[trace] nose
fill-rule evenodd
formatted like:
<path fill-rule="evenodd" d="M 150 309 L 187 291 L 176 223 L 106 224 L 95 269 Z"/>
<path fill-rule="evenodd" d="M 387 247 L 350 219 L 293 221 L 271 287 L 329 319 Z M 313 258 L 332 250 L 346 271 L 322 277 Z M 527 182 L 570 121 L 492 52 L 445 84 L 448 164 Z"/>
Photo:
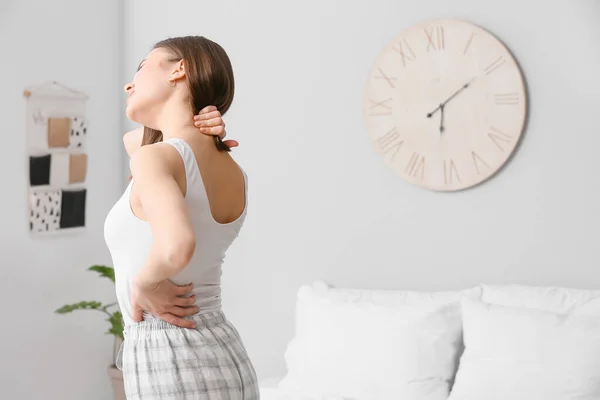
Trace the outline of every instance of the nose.
<path fill-rule="evenodd" d="M 127 93 L 134 88 L 134 87 L 133 83 L 129 83 L 125 85 L 124 90 Z"/>

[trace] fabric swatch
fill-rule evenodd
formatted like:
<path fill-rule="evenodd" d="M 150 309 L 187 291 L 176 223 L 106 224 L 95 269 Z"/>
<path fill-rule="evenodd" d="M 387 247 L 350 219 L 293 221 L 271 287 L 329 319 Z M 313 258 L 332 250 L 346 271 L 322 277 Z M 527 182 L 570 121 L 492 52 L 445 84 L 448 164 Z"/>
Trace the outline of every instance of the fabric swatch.
<path fill-rule="evenodd" d="M 60 227 L 62 229 L 66 228 L 81 227 L 85 226 L 86 191 L 86 189 L 82 189 L 78 190 L 62 190 L 61 210 Z"/>
<path fill-rule="evenodd" d="M 69 182 L 69 163 L 70 157 L 68 153 L 53 153 L 51 157 L 50 170 L 50 183 L 52 186 L 59 187 L 67 185 Z"/>
<path fill-rule="evenodd" d="M 30 232 L 46 232 L 58 230 L 60 225 L 59 223 L 61 211 L 61 191 L 52 191 L 50 192 L 33 192 L 29 194 L 30 210 Z"/>
<path fill-rule="evenodd" d="M 29 156 L 30 172 L 30 186 L 48 185 L 50 182 L 51 156 L 49 153 L 48 155 L 38 156 Z"/>
<path fill-rule="evenodd" d="M 85 140 L 87 133 L 87 123 L 85 119 L 81 117 L 74 117 L 71 123 L 69 148 L 78 149 L 83 148 L 85 144 Z"/>
<path fill-rule="evenodd" d="M 69 183 L 77 183 L 84 182 L 86 177 L 87 167 L 87 154 L 70 154 L 69 171 Z"/>
<path fill-rule="evenodd" d="M 70 139 L 69 141 L 71 126 L 71 118 L 48 118 L 48 147 L 65 147 L 69 146 Z"/>

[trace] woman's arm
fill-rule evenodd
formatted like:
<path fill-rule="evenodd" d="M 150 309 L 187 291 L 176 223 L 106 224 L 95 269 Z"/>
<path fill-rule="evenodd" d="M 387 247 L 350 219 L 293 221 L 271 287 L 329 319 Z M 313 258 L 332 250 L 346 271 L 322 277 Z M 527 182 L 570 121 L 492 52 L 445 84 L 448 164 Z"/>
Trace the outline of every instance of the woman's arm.
<path fill-rule="evenodd" d="M 195 296 L 190 294 L 193 289 L 193 284 L 179 287 L 172 283 L 169 279 L 187 266 L 195 250 L 195 238 L 184 197 L 175 177 L 175 172 L 182 160 L 176 150 L 167 144 L 156 144 L 149 146 L 144 146 L 135 152 L 130 162 L 134 183 L 131 190 L 132 206 L 137 216 L 148 221 L 154 237 L 154 241 L 146 261 L 134 279 L 132 290 L 132 316 L 135 321 L 143 321 L 143 311 L 147 311 L 170 323 L 183 328 L 194 328 L 194 322 L 183 318 L 196 314 L 199 310 L 195 305 Z"/>
<path fill-rule="evenodd" d="M 143 321 L 143 312 L 147 311 L 172 324 L 184 328 L 195 328 L 195 322 L 183 318 L 196 314 L 199 310 L 195 305 L 195 295 L 191 294 L 193 284 L 178 286 L 168 280 L 188 265 L 195 249 L 195 237 L 182 191 L 175 178 L 177 170 L 183 168 L 180 156 L 174 148 L 165 144 L 158 144 L 142 147 L 143 127 L 125 133 L 123 140 L 130 158 L 130 167 L 134 181 L 131 191 L 137 207 L 136 216 L 149 222 L 154 237 L 154 241 L 146 261 L 134 279 L 132 290 L 132 316 L 135 321 Z M 219 112 L 213 107 L 206 107 L 194 119 L 194 123 L 203 134 L 225 136 L 224 123 Z M 235 147 L 239 144 L 235 141 L 226 140 L 225 144 L 230 147 Z"/>
<path fill-rule="evenodd" d="M 141 268 L 137 277 L 138 282 L 144 286 L 156 285 L 163 281 L 172 277 L 185 268 L 189 262 L 195 250 L 195 236 L 184 197 L 175 177 L 177 171 L 182 168 L 180 156 L 174 148 L 166 144 L 158 144 L 149 146 L 144 146 L 135 152 L 129 163 L 134 181 L 132 192 L 140 209 L 136 214 L 149 222 L 154 240 L 147 262 Z"/>

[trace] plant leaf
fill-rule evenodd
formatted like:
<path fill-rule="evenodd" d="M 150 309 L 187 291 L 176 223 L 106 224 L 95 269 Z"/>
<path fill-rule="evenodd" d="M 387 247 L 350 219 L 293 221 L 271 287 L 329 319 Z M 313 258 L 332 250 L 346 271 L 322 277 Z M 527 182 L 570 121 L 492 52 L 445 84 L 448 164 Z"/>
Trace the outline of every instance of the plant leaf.
<path fill-rule="evenodd" d="M 105 277 L 109 279 L 114 283 L 115 281 L 115 277 L 114 268 L 112 267 L 99 265 L 95 265 L 90 267 L 89 266 L 88 270 L 93 271 L 95 271 L 99 273 L 101 277 Z"/>
<path fill-rule="evenodd" d="M 107 311 L 108 309 L 109 308 L 118 304 L 117 302 L 112 302 L 114 303 L 107 304 L 102 307 L 103 312 L 104 311 Z"/>
<path fill-rule="evenodd" d="M 82 301 L 82 302 L 66 305 L 63 306 L 56 310 L 55 309 L 55 313 L 64 314 L 72 312 L 76 310 L 93 309 L 99 309 L 102 307 L 102 303 L 95 301 Z"/>
<path fill-rule="evenodd" d="M 110 329 L 105 333 L 110 334 L 111 334 L 120 338 L 123 339 L 123 328 L 124 330 L 122 316 L 121 312 L 117 311 L 113 313 L 110 316 L 107 320 L 111 325 Z"/>

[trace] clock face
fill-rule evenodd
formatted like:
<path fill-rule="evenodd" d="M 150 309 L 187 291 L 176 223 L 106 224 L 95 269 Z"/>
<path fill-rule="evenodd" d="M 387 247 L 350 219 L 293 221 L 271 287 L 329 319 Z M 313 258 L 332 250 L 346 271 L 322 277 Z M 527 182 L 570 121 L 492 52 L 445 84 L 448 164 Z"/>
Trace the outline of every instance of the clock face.
<path fill-rule="evenodd" d="M 470 23 L 454 20 L 435 20 L 422 23 L 405 30 L 383 49 L 371 70 L 365 93 L 364 109 L 368 132 L 376 149 L 383 157 L 387 165 L 409 182 L 431 190 L 446 191 L 461 190 L 478 184 L 490 177 L 507 161 L 519 141 L 526 119 L 526 91 L 520 68 L 506 47 L 490 33 Z"/>

